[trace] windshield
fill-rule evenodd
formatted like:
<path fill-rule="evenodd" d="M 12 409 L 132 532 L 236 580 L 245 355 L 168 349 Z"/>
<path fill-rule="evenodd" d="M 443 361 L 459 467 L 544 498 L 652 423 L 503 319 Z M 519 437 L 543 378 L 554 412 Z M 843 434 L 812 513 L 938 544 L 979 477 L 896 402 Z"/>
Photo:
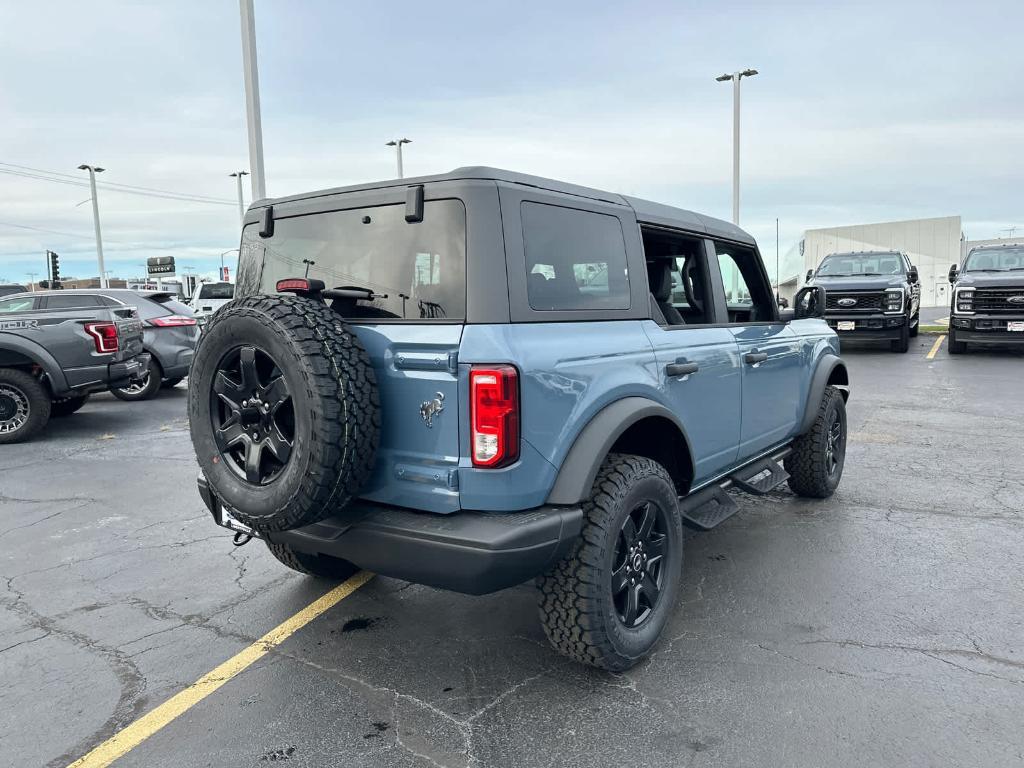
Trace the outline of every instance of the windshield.
<path fill-rule="evenodd" d="M 971 251 L 964 264 L 964 271 L 981 271 L 985 272 L 994 271 L 1002 272 L 1024 270 L 1024 246 L 1003 248 L 992 248 Z"/>
<path fill-rule="evenodd" d="M 230 283 L 208 283 L 201 285 L 198 296 L 199 299 L 216 300 L 216 299 L 229 300 L 233 299 L 234 285 Z"/>
<path fill-rule="evenodd" d="M 833 277 L 844 276 L 874 276 L 903 274 L 904 270 L 902 255 L 895 253 L 864 253 L 860 254 L 833 254 L 826 257 L 818 268 L 817 275 Z"/>
<path fill-rule="evenodd" d="M 265 293 L 275 293 L 277 280 L 306 276 L 323 281 L 327 288 L 349 287 L 368 288 L 376 294 L 372 301 L 359 301 L 356 310 L 347 316 L 392 319 L 463 319 L 465 315 L 466 210 L 460 200 L 426 201 L 422 222 L 406 222 L 404 204 L 319 213 L 275 220 L 274 237 L 265 240 L 258 236 L 259 225 L 248 225 L 244 231 L 238 283 L 248 286 L 251 271 L 259 270 L 258 259 L 263 256 L 258 286 Z"/>

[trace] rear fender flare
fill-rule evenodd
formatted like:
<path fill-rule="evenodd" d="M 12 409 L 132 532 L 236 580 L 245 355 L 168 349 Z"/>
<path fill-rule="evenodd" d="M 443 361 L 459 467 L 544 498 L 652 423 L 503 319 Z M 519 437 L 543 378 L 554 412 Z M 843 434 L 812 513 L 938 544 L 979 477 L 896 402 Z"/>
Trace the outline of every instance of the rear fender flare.
<path fill-rule="evenodd" d="M 818 413 L 818 407 L 824 395 L 826 388 L 830 383 L 840 387 L 845 401 L 849 397 L 849 379 L 847 369 L 844 362 L 837 355 L 827 354 L 820 359 L 813 375 L 802 419 L 797 434 L 802 435 L 810 430 Z"/>
<path fill-rule="evenodd" d="M 694 456 L 689 439 L 683 426 L 674 413 L 663 405 L 645 397 L 633 396 L 618 400 L 606 406 L 593 417 L 579 434 L 561 465 L 554 485 L 547 499 L 547 504 L 556 505 L 577 504 L 589 496 L 599 469 L 616 441 L 633 425 L 645 418 L 658 417 L 666 419 L 675 425 L 685 442 L 690 457 Z"/>
<path fill-rule="evenodd" d="M 69 388 L 66 378 L 60 365 L 54 357 L 43 347 L 30 340 L 15 336 L 0 339 L 0 358 L 4 351 L 11 351 L 24 357 L 40 367 L 48 380 L 53 396 L 60 396 L 68 392 Z"/>

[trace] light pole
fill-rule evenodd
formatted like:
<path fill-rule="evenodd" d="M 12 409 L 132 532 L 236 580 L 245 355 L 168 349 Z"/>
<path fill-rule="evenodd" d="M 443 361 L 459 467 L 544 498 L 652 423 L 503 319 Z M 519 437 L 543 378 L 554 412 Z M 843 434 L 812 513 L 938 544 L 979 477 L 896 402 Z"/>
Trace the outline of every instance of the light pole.
<path fill-rule="evenodd" d="M 266 197 L 259 89 L 253 0 L 240 0 L 241 33 L 243 61 L 243 73 L 246 101 L 246 108 L 252 189 L 252 200 L 258 200 Z"/>
<path fill-rule="evenodd" d="M 239 170 L 228 175 L 237 179 L 237 187 L 238 203 L 240 220 L 244 220 L 245 211 L 242 186 L 242 177 L 249 174 L 247 170 Z"/>
<path fill-rule="evenodd" d="M 35 291 L 35 283 L 34 278 L 39 274 L 36 272 L 26 272 L 25 274 L 30 277 L 30 282 L 29 291 Z"/>
<path fill-rule="evenodd" d="M 739 168 L 740 146 L 740 82 L 743 77 L 751 77 L 759 73 L 754 69 L 747 69 L 729 74 L 722 74 L 715 79 L 719 82 L 732 81 L 734 87 L 733 124 L 733 223 L 739 225 Z"/>
<path fill-rule="evenodd" d="M 219 279 L 224 281 L 224 256 L 229 253 L 236 252 L 240 253 L 240 249 L 234 248 L 236 249 L 230 249 L 225 251 L 220 254 L 220 270 Z"/>
<path fill-rule="evenodd" d="M 387 142 L 385 146 L 392 146 L 396 147 L 397 163 L 397 178 L 404 178 L 403 168 L 402 145 L 405 144 L 411 143 L 411 140 L 404 138 Z"/>
<path fill-rule="evenodd" d="M 97 254 L 99 270 L 100 283 L 100 287 L 104 289 L 108 287 L 105 274 L 104 260 L 102 246 L 101 228 L 98 208 L 98 204 L 95 175 L 104 171 L 105 168 L 83 164 L 77 167 L 80 170 L 86 170 L 89 172 L 92 203 Z"/>

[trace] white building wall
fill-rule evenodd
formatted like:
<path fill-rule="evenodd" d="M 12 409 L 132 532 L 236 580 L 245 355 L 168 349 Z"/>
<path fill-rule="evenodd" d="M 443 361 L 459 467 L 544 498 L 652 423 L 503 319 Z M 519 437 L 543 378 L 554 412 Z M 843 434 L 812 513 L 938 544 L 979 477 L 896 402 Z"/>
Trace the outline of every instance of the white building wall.
<path fill-rule="evenodd" d="M 893 250 L 906 252 L 918 270 L 921 284 L 921 305 L 927 307 L 946 306 L 949 302 L 949 286 L 947 276 L 950 265 L 960 262 L 961 250 L 961 218 L 957 216 L 944 217 L 809 230 L 804 233 L 803 271 L 816 268 L 825 256 L 835 252 Z M 800 274 L 800 283 L 804 282 L 805 274 Z"/>

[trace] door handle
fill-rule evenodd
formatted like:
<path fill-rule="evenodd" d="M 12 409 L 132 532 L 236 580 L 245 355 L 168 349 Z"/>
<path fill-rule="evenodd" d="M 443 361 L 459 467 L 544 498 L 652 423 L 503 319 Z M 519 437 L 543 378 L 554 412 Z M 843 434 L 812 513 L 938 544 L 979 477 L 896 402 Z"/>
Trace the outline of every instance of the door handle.
<path fill-rule="evenodd" d="M 752 352 L 744 355 L 744 361 L 749 365 L 756 365 L 765 361 L 768 359 L 768 354 L 761 352 Z"/>
<path fill-rule="evenodd" d="M 684 376 L 695 373 L 700 369 L 698 363 L 684 362 L 678 362 L 666 365 L 665 370 L 666 374 L 670 377 L 677 377 Z"/>

